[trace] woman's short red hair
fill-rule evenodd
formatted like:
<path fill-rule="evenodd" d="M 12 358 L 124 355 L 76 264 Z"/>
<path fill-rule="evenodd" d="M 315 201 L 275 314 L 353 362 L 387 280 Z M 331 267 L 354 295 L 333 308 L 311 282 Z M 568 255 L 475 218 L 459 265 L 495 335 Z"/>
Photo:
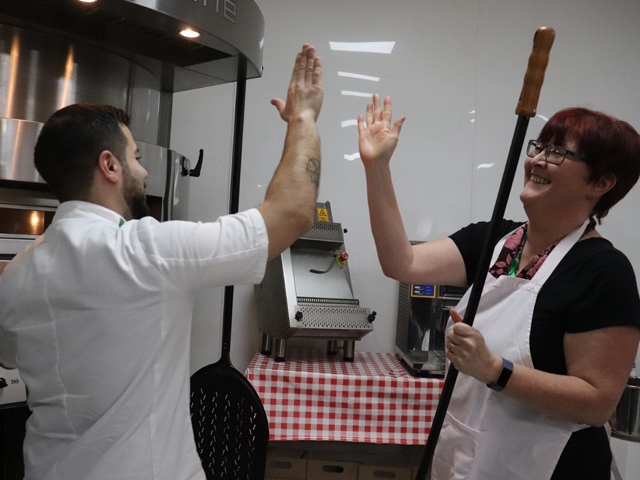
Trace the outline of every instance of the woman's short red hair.
<path fill-rule="evenodd" d="M 586 158 L 591 173 L 590 180 L 595 181 L 604 175 L 611 174 L 615 175 L 616 185 L 599 199 L 592 213 L 599 221 L 607 215 L 608 211 L 628 193 L 640 177 L 640 136 L 630 124 L 604 113 L 584 108 L 576 107 L 562 110 L 553 115 L 542 129 L 538 138 L 541 142 L 563 145 L 566 140 L 571 140 L 576 143 L 577 153 Z"/>

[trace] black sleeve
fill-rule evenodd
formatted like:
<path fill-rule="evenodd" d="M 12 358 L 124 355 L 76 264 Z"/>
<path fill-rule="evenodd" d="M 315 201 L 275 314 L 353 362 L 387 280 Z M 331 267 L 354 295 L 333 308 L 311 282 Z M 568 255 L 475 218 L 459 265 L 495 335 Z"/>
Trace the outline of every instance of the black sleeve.
<path fill-rule="evenodd" d="M 567 278 L 558 280 L 566 285 L 565 294 L 570 296 L 571 303 L 568 309 L 566 333 L 579 333 L 612 326 L 630 325 L 640 327 L 640 302 L 635 274 L 627 257 L 604 239 L 592 239 L 578 243 L 574 248 L 574 256 L 568 258 L 565 265 L 559 265 L 558 277 L 564 272 L 571 275 L 573 282 L 566 283 Z M 549 278 L 550 286 L 556 285 L 553 276 Z"/>
<path fill-rule="evenodd" d="M 609 241 L 602 238 L 590 238 L 576 243 L 559 264 L 541 288 L 535 305 L 530 337 L 531 355 L 535 368 L 551 373 L 566 374 L 566 360 L 564 354 L 563 340 L 566 333 L 580 333 L 613 326 L 633 326 L 640 327 L 640 300 L 635 276 L 630 263 L 624 254 L 614 248 Z"/>
<path fill-rule="evenodd" d="M 486 236 L 489 226 L 489 222 L 479 222 L 471 224 L 452 234 L 450 237 L 454 242 L 459 250 L 464 260 L 467 278 L 467 284 L 470 285 L 473 283 Z M 514 230 L 524 222 L 516 222 L 508 220 L 503 220 L 499 228 L 498 240 L 508 233 Z"/>

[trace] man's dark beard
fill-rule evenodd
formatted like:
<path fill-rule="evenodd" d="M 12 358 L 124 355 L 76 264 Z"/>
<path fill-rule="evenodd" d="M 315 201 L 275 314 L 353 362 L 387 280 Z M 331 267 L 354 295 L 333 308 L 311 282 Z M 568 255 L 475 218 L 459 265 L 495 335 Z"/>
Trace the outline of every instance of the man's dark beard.
<path fill-rule="evenodd" d="M 147 202 L 146 196 L 143 194 L 137 194 L 133 196 L 127 196 L 126 199 L 128 205 L 131 211 L 132 219 L 140 219 L 150 215 L 150 209 Z"/>
<path fill-rule="evenodd" d="M 144 190 L 141 191 L 136 188 L 137 186 L 134 179 L 131 174 L 129 168 L 125 165 L 123 173 L 125 180 L 124 193 L 123 193 L 125 201 L 130 210 L 132 219 L 140 219 L 150 215 L 150 208 L 148 205 Z"/>

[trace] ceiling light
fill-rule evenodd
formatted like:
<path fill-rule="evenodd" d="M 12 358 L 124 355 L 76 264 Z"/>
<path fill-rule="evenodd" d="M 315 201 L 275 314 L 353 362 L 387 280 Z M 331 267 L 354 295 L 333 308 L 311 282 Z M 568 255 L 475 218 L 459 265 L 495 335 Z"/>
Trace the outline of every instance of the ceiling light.
<path fill-rule="evenodd" d="M 338 76 L 347 77 L 364 80 L 378 82 L 380 81 L 380 77 L 377 77 L 359 74 L 354 73 L 344 72 L 338 71 Z"/>
<path fill-rule="evenodd" d="M 330 42 L 330 46 L 331 50 L 336 51 L 358 52 L 363 53 L 374 53 L 391 54 L 396 42 Z"/>
<path fill-rule="evenodd" d="M 349 91 L 345 90 L 341 90 L 341 95 L 346 96 L 352 96 L 370 98 L 374 95 L 371 93 L 363 92 Z"/>
<path fill-rule="evenodd" d="M 198 38 L 200 35 L 200 33 L 190 28 L 186 28 L 181 31 L 180 30 L 180 35 L 187 38 Z"/>

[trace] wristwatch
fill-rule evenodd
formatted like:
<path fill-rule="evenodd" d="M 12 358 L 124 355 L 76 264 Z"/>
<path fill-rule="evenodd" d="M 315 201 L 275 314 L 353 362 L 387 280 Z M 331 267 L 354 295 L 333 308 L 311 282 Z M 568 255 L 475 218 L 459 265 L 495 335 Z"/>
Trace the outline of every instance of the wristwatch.
<path fill-rule="evenodd" d="M 502 357 L 502 365 L 503 367 L 499 376 L 496 382 L 487 384 L 488 387 L 497 392 L 502 391 L 505 387 L 510 377 L 513 372 L 514 367 L 512 362 Z"/>

